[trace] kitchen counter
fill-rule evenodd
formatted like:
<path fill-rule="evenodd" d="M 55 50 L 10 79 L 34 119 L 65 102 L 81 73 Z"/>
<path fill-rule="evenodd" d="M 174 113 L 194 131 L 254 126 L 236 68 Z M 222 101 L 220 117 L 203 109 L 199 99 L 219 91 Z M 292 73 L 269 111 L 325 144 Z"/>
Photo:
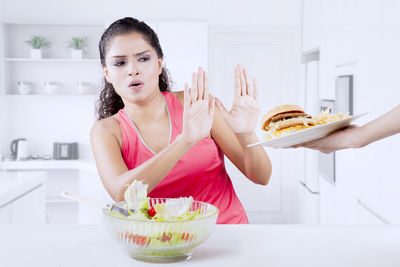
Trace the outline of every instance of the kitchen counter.
<path fill-rule="evenodd" d="M 30 191 L 41 185 L 45 183 L 45 177 L 46 177 L 44 172 L 0 172 L 0 207 L 1 207 L 9 203 Z"/>
<path fill-rule="evenodd" d="M 284 266 L 304 266 L 308 267 L 317 266 L 354 267 L 358 266 L 367 267 L 373 266 L 380 267 L 400 266 L 399 250 L 400 246 L 400 227 L 382 226 L 371 227 L 329 226 L 267 225 L 217 225 L 213 233 L 207 241 L 195 249 L 192 258 L 186 261 L 165 265 L 194 266 L 271 266 L 275 267 Z M 103 225 L 91 226 L 77 225 L 73 226 L 42 226 L 27 228 L 22 228 L 15 226 L 0 227 L 0 266 L 139 266 L 156 266 L 156 264 L 140 262 L 129 257 L 128 253 L 109 236 Z"/>
<path fill-rule="evenodd" d="M 0 162 L 0 170 L 45 170 L 66 169 L 74 169 L 95 172 L 97 172 L 96 166 L 94 160 L 88 159 L 80 159 L 76 160 L 37 160 L 15 161 L 4 161 Z"/>

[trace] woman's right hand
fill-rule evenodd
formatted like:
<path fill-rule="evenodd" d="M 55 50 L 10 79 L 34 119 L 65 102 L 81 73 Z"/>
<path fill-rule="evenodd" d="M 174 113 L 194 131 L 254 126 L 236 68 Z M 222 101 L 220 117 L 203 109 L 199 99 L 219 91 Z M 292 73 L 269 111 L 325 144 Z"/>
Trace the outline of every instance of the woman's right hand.
<path fill-rule="evenodd" d="M 208 94 L 208 82 L 207 73 L 199 66 L 198 72 L 192 74 L 192 86 L 190 89 L 187 83 L 185 84 L 184 97 L 183 127 L 182 136 L 187 143 L 193 144 L 210 135 L 211 127 L 212 127 L 215 101 L 213 97 Z"/>

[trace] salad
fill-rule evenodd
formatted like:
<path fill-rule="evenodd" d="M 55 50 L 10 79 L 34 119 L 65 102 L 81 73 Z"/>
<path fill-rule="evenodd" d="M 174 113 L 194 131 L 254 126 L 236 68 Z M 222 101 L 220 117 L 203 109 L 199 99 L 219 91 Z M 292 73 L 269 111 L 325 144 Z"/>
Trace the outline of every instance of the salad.
<path fill-rule="evenodd" d="M 152 206 L 149 205 L 150 199 L 147 195 L 147 191 L 148 185 L 142 183 L 142 181 L 135 180 L 131 185 L 129 185 L 125 192 L 124 197 L 126 203 L 121 207 L 121 210 L 114 209 L 109 211 L 113 216 L 130 219 L 137 220 L 163 222 L 173 221 L 190 220 L 196 218 L 203 217 L 199 209 L 197 210 L 190 210 L 193 201 L 193 197 L 184 197 L 169 199 L 163 203 L 159 203 Z"/>

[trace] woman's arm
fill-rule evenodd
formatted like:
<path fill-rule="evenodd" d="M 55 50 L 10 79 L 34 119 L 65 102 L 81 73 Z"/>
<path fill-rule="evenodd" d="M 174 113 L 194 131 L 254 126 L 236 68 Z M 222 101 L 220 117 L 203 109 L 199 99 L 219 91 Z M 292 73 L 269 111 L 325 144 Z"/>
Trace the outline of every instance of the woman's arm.
<path fill-rule="evenodd" d="M 268 184 L 271 175 L 272 169 L 271 161 L 263 148 L 259 146 L 248 148 L 247 145 L 258 141 L 257 137 L 254 131 L 257 124 L 257 120 L 259 113 L 259 108 L 257 96 L 257 88 L 254 80 L 253 87 L 248 80 L 246 70 L 241 68 L 240 64 L 235 68 L 234 77 L 235 82 L 234 91 L 234 102 L 231 110 L 227 111 L 219 100 L 216 101 L 217 111 L 214 116 L 214 122 L 212 130 L 212 137 L 224 153 L 247 178 L 255 183 L 263 185 Z"/>
<path fill-rule="evenodd" d="M 126 185 L 132 184 L 133 180 L 138 179 L 149 185 L 148 192 L 155 188 L 170 171 L 184 154 L 194 146 L 197 142 L 210 134 L 213 119 L 214 105 L 214 100 L 208 96 L 208 89 L 204 85 L 204 71 L 200 68 L 198 74 L 193 74 L 192 83 L 192 90 L 185 84 L 183 122 L 183 129 L 181 134 L 169 145 L 156 155 L 136 168 L 129 170 L 124 162 L 118 140 L 120 133 L 118 122 L 111 118 L 96 122 L 91 131 L 91 144 L 99 174 L 106 189 L 111 196 L 116 201 L 123 200 Z"/>
<path fill-rule="evenodd" d="M 192 146 L 182 136 L 178 136 L 174 141 L 159 153 L 139 166 L 131 170 L 128 169 L 123 159 L 120 147 L 116 137 L 110 131 L 110 127 L 100 121 L 92 127 L 91 134 L 91 143 L 97 167 L 98 172 L 104 186 L 110 195 L 115 201 L 119 201 L 123 200 L 126 186 L 131 184 L 136 179 L 141 180 L 148 185 L 148 193 L 157 186 L 173 167 L 177 162 Z"/>
<path fill-rule="evenodd" d="M 362 147 L 376 141 L 398 133 L 400 133 L 400 105 L 378 118 L 372 121 L 357 129 L 356 134 L 358 138 L 355 138 L 355 142 L 357 147 Z"/>
<path fill-rule="evenodd" d="M 214 120 L 213 127 L 211 131 L 212 137 L 227 157 L 248 179 L 257 184 L 267 185 L 269 182 L 272 170 L 272 165 L 270 160 L 263 147 L 258 146 L 249 148 L 246 146 L 252 143 L 259 142 L 254 132 L 251 132 L 247 134 L 235 134 L 227 124 L 220 113 L 217 108 L 214 115 Z"/>
<path fill-rule="evenodd" d="M 326 137 L 294 146 L 295 148 L 300 147 L 304 147 L 320 151 L 327 154 L 338 150 L 350 148 L 360 148 L 378 140 L 382 139 L 400 132 L 400 105 L 378 118 L 366 124 L 361 127 L 351 126 L 343 130 L 338 131 L 331 134 Z"/>

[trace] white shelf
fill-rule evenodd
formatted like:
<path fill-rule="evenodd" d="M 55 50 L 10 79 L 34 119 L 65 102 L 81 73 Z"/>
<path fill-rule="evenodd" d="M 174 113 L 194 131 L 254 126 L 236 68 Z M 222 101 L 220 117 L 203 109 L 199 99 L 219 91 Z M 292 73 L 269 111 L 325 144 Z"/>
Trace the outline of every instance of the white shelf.
<path fill-rule="evenodd" d="M 100 60 L 98 59 L 78 59 L 58 58 L 44 58 L 40 59 L 22 58 L 5 58 L 4 60 L 7 62 L 31 62 L 29 63 L 37 62 L 41 62 L 45 63 L 50 62 L 55 62 L 74 63 L 100 63 Z"/>

